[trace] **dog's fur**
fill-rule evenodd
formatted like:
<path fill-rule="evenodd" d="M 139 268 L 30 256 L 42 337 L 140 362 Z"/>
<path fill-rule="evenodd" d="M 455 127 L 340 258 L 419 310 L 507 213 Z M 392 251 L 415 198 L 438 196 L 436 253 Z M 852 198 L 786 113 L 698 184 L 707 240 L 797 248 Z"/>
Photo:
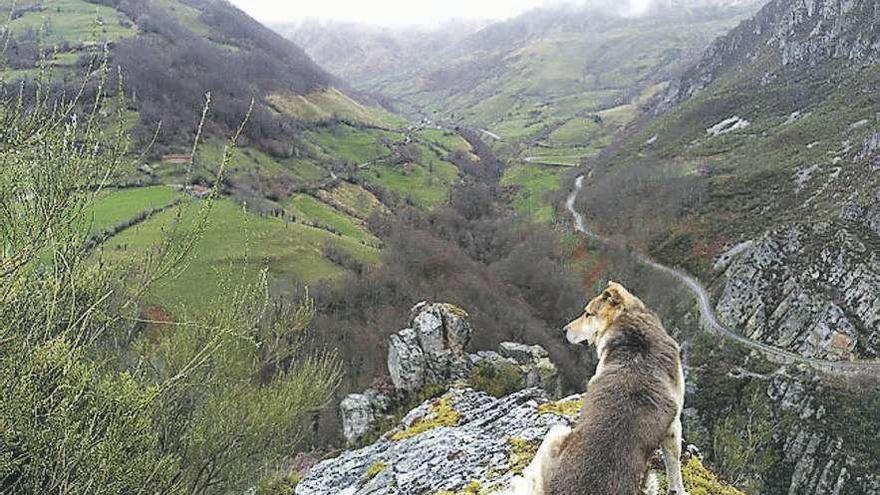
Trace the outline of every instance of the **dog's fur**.
<path fill-rule="evenodd" d="M 612 282 L 604 292 L 588 304 L 583 315 L 565 328 L 570 343 L 590 342 L 596 349 L 600 361 L 595 374 L 588 384 L 581 419 L 574 429 L 555 428 L 547 435 L 535 459 L 518 482 L 521 490 L 537 495 L 640 495 L 649 459 L 658 447 L 662 448 L 671 494 L 686 495 L 681 478 L 681 427 L 680 416 L 684 400 L 684 383 L 679 346 L 667 333 L 656 315 L 647 309 L 643 303 L 620 285 Z"/>

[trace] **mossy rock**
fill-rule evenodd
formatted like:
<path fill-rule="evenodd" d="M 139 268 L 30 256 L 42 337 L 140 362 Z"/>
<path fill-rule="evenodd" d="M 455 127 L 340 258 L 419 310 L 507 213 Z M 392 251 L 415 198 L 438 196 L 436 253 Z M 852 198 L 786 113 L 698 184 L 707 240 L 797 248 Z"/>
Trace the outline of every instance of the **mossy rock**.
<path fill-rule="evenodd" d="M 280 473 L 276 473 L 261 480 L 255 491 L 255 495 L 293 495 L 296 487 L 302 479 L 298 473 L 284 474 Z"/>
<path fill-rule="evenodd" d="M 529 441 L 518 437 L 514 437 L 507 442 L 511 445 L 510 464 L 510 471 L 517 475 L 521 475 L 535 457 L 540 446 L 540 441 Z"/>
<path fill-rule="evenodd" d="M 540 415 L 551 414 L 568 418 L 576 418 L 579 414 L 584 405 L 583 399 L 577 400 L 565 400 L 549 402 L 542 404 L 537 408 Z"/>
<path fill-rule="evenodd" d="M 474 368 L 468 381 L 473 388 L 497 398 L 503 397 L 519 390 L 523 387 L 524 379 L 524 374 L 517 365 L 505 360 L 483 360 Z"/>
<path fill-rule="evenodd" d="M 386 470 L 390 466 L 385 462 L 380 460 L 376 462 L 367 469 L 365 475 L 368 480 L 371 480 Z"/>
<path fill-rule="evenodd" d="M 448 398 L 445 397 L 438 400 L 432 405 L 429 414 L 415 422 L 407 428 L 394 434 L 391 438 L 394 442 L 414 437 L 420 434 L 437 428 L 457 426 L 461 420 L 461 416 L 452 406 Z"/>
<path fill-rule="evenodd" d="M 477 481 L 472 481 L 459 491 L 455 492 L 449 491 L 444 491 L 438 492 L 434 495 L 482 495 L 484 492 L 483 487 L 481 483 Z"/>
<path fill-rule="evenodd" d="M 746 495 L 745 493 L 719 479 L 715 474 L 705 467 L 698 458 L 692 456 L 682 467 L 682 474 L 685 487 L 690 495 Z M 664 473 L 659 474 L 660 484 L 660 488 L 659 493 L 666 493 L 668 486 L 668 481 Z"/>

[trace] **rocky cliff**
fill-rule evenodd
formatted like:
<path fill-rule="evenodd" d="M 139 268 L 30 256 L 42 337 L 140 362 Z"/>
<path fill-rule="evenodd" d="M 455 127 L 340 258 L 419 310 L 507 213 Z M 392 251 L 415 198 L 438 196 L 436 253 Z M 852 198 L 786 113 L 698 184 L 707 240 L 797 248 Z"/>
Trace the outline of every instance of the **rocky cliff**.
<path fill-rule="evenodd" d="M 375 443 L 359 450 L 349 451 L 314 466 L 296 487 L 296 495 L 478 495 L 509 492 L 511 483 L 532 460 L 544 436 L 553 425 L 573 425 L 584 405 L 580 395 L 553 402 L 548 399 L 546 392 L 535 388 L 523 390 L 501 398 L 495 398 L 469 388 L 453 388 L 441 397 L 425 402 L 408 413 L 402 421 Z M 689 446 L 684 468 L 686 486 L 693 495 L 743 495 L 739 491 L 722 482 L 710 471 L 703 467 L 695 447 Z M 659 470 L 652 470 L 646 492 L 656 494 L 663 483 Z"/>
<path fill-rule="evenodd" d="M 876 358 L 880 355 L 880 231 L 876 229 L 880 208 L 867 208 L 851 205 L 843 210 L 837 222 L 811 225 L 795 225 L 785 229 L 768 233 L 731 256 L 723 256 L 717 267 L 723 274 L 724 281 L 716 308 L 722 323 L 758 340 L 795 351 L 804 356 L 836 360 Z"/>
<path fill-rule="evenodd" d="M 509 342 L 502 343 L 497 351 L 483 351 L 472 354 L 465 352 L 473 332 L 469 315 L 462 309 L 450 304 L 431 304 L 424 302 L 412 308 L 409 326 L 392 335 L 389 340 L 387 363 L 391 383 L 387 386 L 370 388 L 360 393 L 348 395 L 340 405 L 344 436 L 349 444 L 355 444 L 389 426 L 404 407 L 419 397 L 444 389 L 455 383 L 467 383 L 497 396 L 528 387 L 540 387 L 553 397 L 558 397 L 561 392 L 561 380 L 557 367 L 550 361 L 548 353 L 541 347 Z"/>
<path fill-rule="evenodd" d="M 875 0 L 858 1 L 848 0 L 772 0 L 756 15 L 710 45 L 700 62 L 684 76 L 671 94 L 673 101 L 679 102 L 693 96 L 721 77 L 759 76 L 764 83 L 772 81 L 780 71 L 795 70 L 800 66 L 813 67 L 835 60 L 861 64 L 877 63 L 880 52 L 880 32 L 875 28 L 880 21 L 880 3 Z"/>
<path fill-rule="evenodd" d="M 361 446 L 309 467 L 294 492 L 298 495 L 440 495 L 475 495 L 512 492 L 511 485 L 533 458 L 545 434 L 555 425 L 573 426 L 586 404 L 580 394 L 559 399 L 561 390 L 557 370 L 542 347 L 503 342 L 497 351 L 464 352 L 472 330 L 467 312 L 452 305 L 422 303 L 413 308 L 409 326 L 390 337 L 388 362 L 392 385 L 349 395 L 339 406 L 348 444 Z M 684 460 L 686 483 L 693 495 L 742 495 L 704 467 L 698 448 L 688 445 Z M 659 457 L 652 462 L 652 470 L 646 484 L 647 493 L 656 494 L 664 484 Z M 435 397 L 416 401 L 411 408 L 406 405 L 426 393 Z"/>

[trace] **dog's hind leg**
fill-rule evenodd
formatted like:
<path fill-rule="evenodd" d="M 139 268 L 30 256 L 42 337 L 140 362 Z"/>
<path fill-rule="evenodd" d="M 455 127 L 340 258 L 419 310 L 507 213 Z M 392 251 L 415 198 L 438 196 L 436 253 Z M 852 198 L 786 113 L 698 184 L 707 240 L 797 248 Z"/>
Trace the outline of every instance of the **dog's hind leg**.
<path fill-rule="evenodd" d="M 681 461 L 682 427 L 680 418 L 676 418 L 670 427 L 667 437 L 663 440 L 662 447 L 663 457 L 667 475 L 669 489 L 668 495 L 687 495 L 683 485 L 681 470 Z"/>
<path fill-rule="evenodd" d="M 571 432 L 570 427 L 559 425 L 552 428 L 545 437 L 535 457 L 529 465 L 523 472 L 522 476 L 516 478 L 512 481 L 511 488 L 505 495 L 542 495 L 546 494 L 545 475 L 558 457 L 563 443 L 568 437 Z"/>

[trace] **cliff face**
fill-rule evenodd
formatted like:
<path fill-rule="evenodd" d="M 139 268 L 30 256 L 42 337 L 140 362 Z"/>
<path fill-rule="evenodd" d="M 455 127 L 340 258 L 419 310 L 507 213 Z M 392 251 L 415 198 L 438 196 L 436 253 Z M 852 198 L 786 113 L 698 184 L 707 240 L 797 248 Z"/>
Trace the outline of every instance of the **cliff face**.
<path fill-rule="evenodd" d="M 756 15 L 710 45 L 700 62 L 684 76 L 671 95 L 673 101 L 680 102 L 696 94 L 723 76 L 738 77 L 759 77 L 764 84 L 772 81 L 776 72 L 801 66 L 814 67 L 837 60 L 855 64 L 875 64 L 880 56 L 880 33 L 876 28 L 880 18 L 880 1 L 829 0 L 772 0 Z"/>
<path fill-rule="evenodd" d="M 843 211 L 839 222 L 796 226 L 766 234 L 734 256 L 724 257 L 728 264 L 719 264 L 724 280 L 716 308 L 723 323 L 757 340 L 795 351 L 804 356 L 835 360 L 875 358 L 880 354 L 880 277 L 880 232 L 870 228 L 880 210 L 876 208 L 862 208 L 854 205 Z"/>

